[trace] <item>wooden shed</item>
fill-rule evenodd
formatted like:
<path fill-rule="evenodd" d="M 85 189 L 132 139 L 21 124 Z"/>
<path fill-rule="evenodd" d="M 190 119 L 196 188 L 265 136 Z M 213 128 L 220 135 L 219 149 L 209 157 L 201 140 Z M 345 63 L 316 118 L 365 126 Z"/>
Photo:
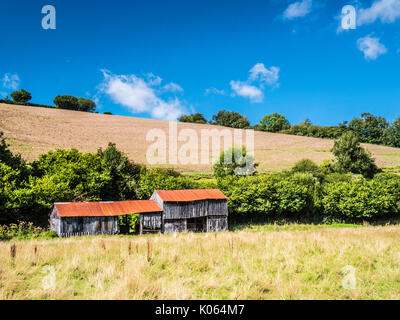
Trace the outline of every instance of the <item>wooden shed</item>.
<path fill-rule="evenodd" d="M 116 234 L 118 231 L 118 216 L 124 215 L 137 214 L 161 215 L 162 210 L 154 201 L 148 200 L 136 200 L 134 201 L 103 202 L 55 203 L 50 214 L 50 229 L 56 232 L 59 237 L 82 235 L 111 234 Z"/>
<path fill-rule="evenodd" d="M 85 202 L 55 203 L 50 214 L 50 228 L 61 237 L 81 235 L 116 234 L 119 229 L 119 221 L 118 217 L 123 215 L 140 214 L 140 233 L 156 232 L 169 233 L 188 231 L 195 232 L 203 232 L 222 231 L 228 229 L 228 215 L 227 198 L 221 191 L 214 189 L 200 189 L 196 190 L 156 190 L 149 200 L 120 201 L 116 202 Z"/>
<path fill-rule="evenodd" d="M 199 232 L 204 232 L 223 231 L 228 229 L 228 213 L 227 198 L 220 190 L 214 189 L 199 189 L 195 190 L 155 190 L 150 199 L 155 201 L 162 210 L 161 218 L 158 224 L 162 233 L 170 233 L 186 231 Z"/>

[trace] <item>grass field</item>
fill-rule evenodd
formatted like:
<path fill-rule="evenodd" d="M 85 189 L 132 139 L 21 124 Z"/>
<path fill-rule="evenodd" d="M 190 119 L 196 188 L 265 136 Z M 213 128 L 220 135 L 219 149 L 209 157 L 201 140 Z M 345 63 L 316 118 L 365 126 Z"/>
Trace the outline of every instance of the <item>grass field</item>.
<path fill-rule="evenodd" d="M 148 131 L 155 128 L 163 130 L 168 137 L 169 122 L 165 121 L 131 117 L 115 116 L 63 110 L 0 104 L 0 131 L 4 132 L 12 150 L 21 154 L 26 160 L 35 160 L 39 155 L 58 148 L 75 148 L 83 152 L 94 152 L 100 147 L 105 148 L 110 141 L 116 143 L 118 148 L 122 150 L 133 160 L 138 163 L 146 163 L 146 151 L 151 142 L 146 142 L 146 135 Z M 308 158 L 318 163 L 326 159 L 332 159 L 330 151 L 333 145 L 331 140 L 263 132 L 255 132 L 255 158 L 259 165 L 259 171 L 278 171 L 289 168 L 296 162 L 304 158 Z M 393 167 L 400 166 L 400 149 L 373 145 L 365 145 L 372 153 L 380 167 Z M 174 167 L 182 171 L 195 172 L 209 172 L 213 166 L 209 165 L 179 165 Z M 178 130 L 185 129 L 194 129 L 200 135 L 200 130 L 213 128 L 222 129 L 228 129 L 222 127 L 197 124 L 179 123 Z"/>
<path fill-rule="evenodd" d="M 0 299 L 400 299 L 400 226 L 346 228 L 326 228 L 321 226 L 317 228 L 293 229 L 289 231 L 258 231 L 246 230 L 214 234 L 189 234 L 125 237 L 96 237 L 0 243 Z"/>

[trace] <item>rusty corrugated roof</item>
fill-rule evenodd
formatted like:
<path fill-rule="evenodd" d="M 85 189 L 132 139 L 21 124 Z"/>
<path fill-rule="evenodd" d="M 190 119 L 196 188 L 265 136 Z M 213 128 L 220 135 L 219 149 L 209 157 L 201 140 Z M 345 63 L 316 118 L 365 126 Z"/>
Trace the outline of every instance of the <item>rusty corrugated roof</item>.
<path fill-rule="evenodd" d="M 192 190 L 156 190 L 157 193 L 163 201 L 170 202 L 180 202 L 195 201 L 201 200 L 224 199 L 228 199 L 220 190 L 216 189 L 194 189 Z"/>
<path fill-rule="evenodd" d="M 95 202 L 57 203 L 54 205 L 57 210 L 60 217 L 85 217 L 108 216 L 115 216 L 139 213 L 162 212 L 162 210 L 154 200 L 133 200 L 131 201 L 105 202 Z"/>

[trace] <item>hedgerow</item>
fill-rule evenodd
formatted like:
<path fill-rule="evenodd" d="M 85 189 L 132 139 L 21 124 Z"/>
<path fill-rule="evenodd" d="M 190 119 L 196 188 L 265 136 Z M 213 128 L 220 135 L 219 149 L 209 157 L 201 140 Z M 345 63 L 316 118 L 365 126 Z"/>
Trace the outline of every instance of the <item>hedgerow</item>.
<path fill-rule="evenodd" d="M 133 163 L 111 143 L 105 150 L 100 150 L 96 153 L 82 153 L 76 150 L 59 150 L 48 152 L 32 163 L 27 163 L 12 154 L 3 139 L 0 144 L 0 225 L 9 225 L 21 221 L 30 222 L 40 226 L 47 226 L 50 209 L 55 202 L 82 201 L 110 201 L 142 199 L 148 199 L 155 189 L 169 189 L 220 188 L 228 197 L 228 206 L 230 217 L 256 216 L 280 219 L 294 219 L 303 218 L 327 221 L 335 219 L 357 221 L 384 219 L 390 219 L 400 214 L 400 177 L 394 174 L 384 173 L 377 174 L 371 179 L 349 173 L 334 172 L 330 164 L 325 163 L 319 166 L 307 161 L 299 162 L 291 171 L 247 176 L 228 175 L 209 181 L 198 181 L 169 169 L 150 169 Z"/>

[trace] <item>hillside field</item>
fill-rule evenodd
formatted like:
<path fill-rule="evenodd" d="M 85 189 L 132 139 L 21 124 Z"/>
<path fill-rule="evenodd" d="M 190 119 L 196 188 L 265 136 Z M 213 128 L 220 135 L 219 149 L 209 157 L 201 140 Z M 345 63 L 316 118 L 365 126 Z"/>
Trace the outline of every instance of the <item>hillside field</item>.
<path fill-rule="evenodd" d="M 168 135 L 169 122 L 165 121 L 122 116 L 96 114 L 74 111 L 0 104 L 0 131 L 3 131 L 12 151 L 19 153 L 27 160 L 35 160 L 39 155 L 58 148 L 75 148 L 83 152 L 94 152 L 100 147 L 105 148 L 109 142 L 115 142 L 118 148 L 123 150 L 134 162 L 146 164 L 146 151 L 151 142 L 146 142 L 146 133 L 152 129 L 161 129 Z M 332 158 L 330 151 L 334 141 L 322 139 L 255 131 L 255 160 L 260 164 L 259 171 L 278 171 L 289 168 L 296 162 L 304 158 L 308 158 L 318 163 L 326 159 Z M 400 166 L 400 149 L 374 145 L 364 145 L 371 151 L 379 166 L 386 167 Z M 179 165 L 169 166 L 185 171 L 200 171 L 204 172 L 211 171 L 211 165 Z M 195 130 L 199 133 L 201 129 L 210 129 L 210 125 L 179 123 L 178 130 L 190 128 Z M 224 129 L 222 127 L 212 126 L 212 128 Z"/>
<path fill-rule="evenodd" d="M 305 231 L 258 231 L 244 230 L 214 234 L 184 234 L 126 237 L 88 237 L 50 240 L 34 240 L 14 242 L 0 242 L 0 299 L 396 299 L 400 298 L 400 226 L 375 227 L 362 226 L 358 228 L 333 228 L 309 229 Z M 13 255 L 11 248 L 15 245 Z"/>

